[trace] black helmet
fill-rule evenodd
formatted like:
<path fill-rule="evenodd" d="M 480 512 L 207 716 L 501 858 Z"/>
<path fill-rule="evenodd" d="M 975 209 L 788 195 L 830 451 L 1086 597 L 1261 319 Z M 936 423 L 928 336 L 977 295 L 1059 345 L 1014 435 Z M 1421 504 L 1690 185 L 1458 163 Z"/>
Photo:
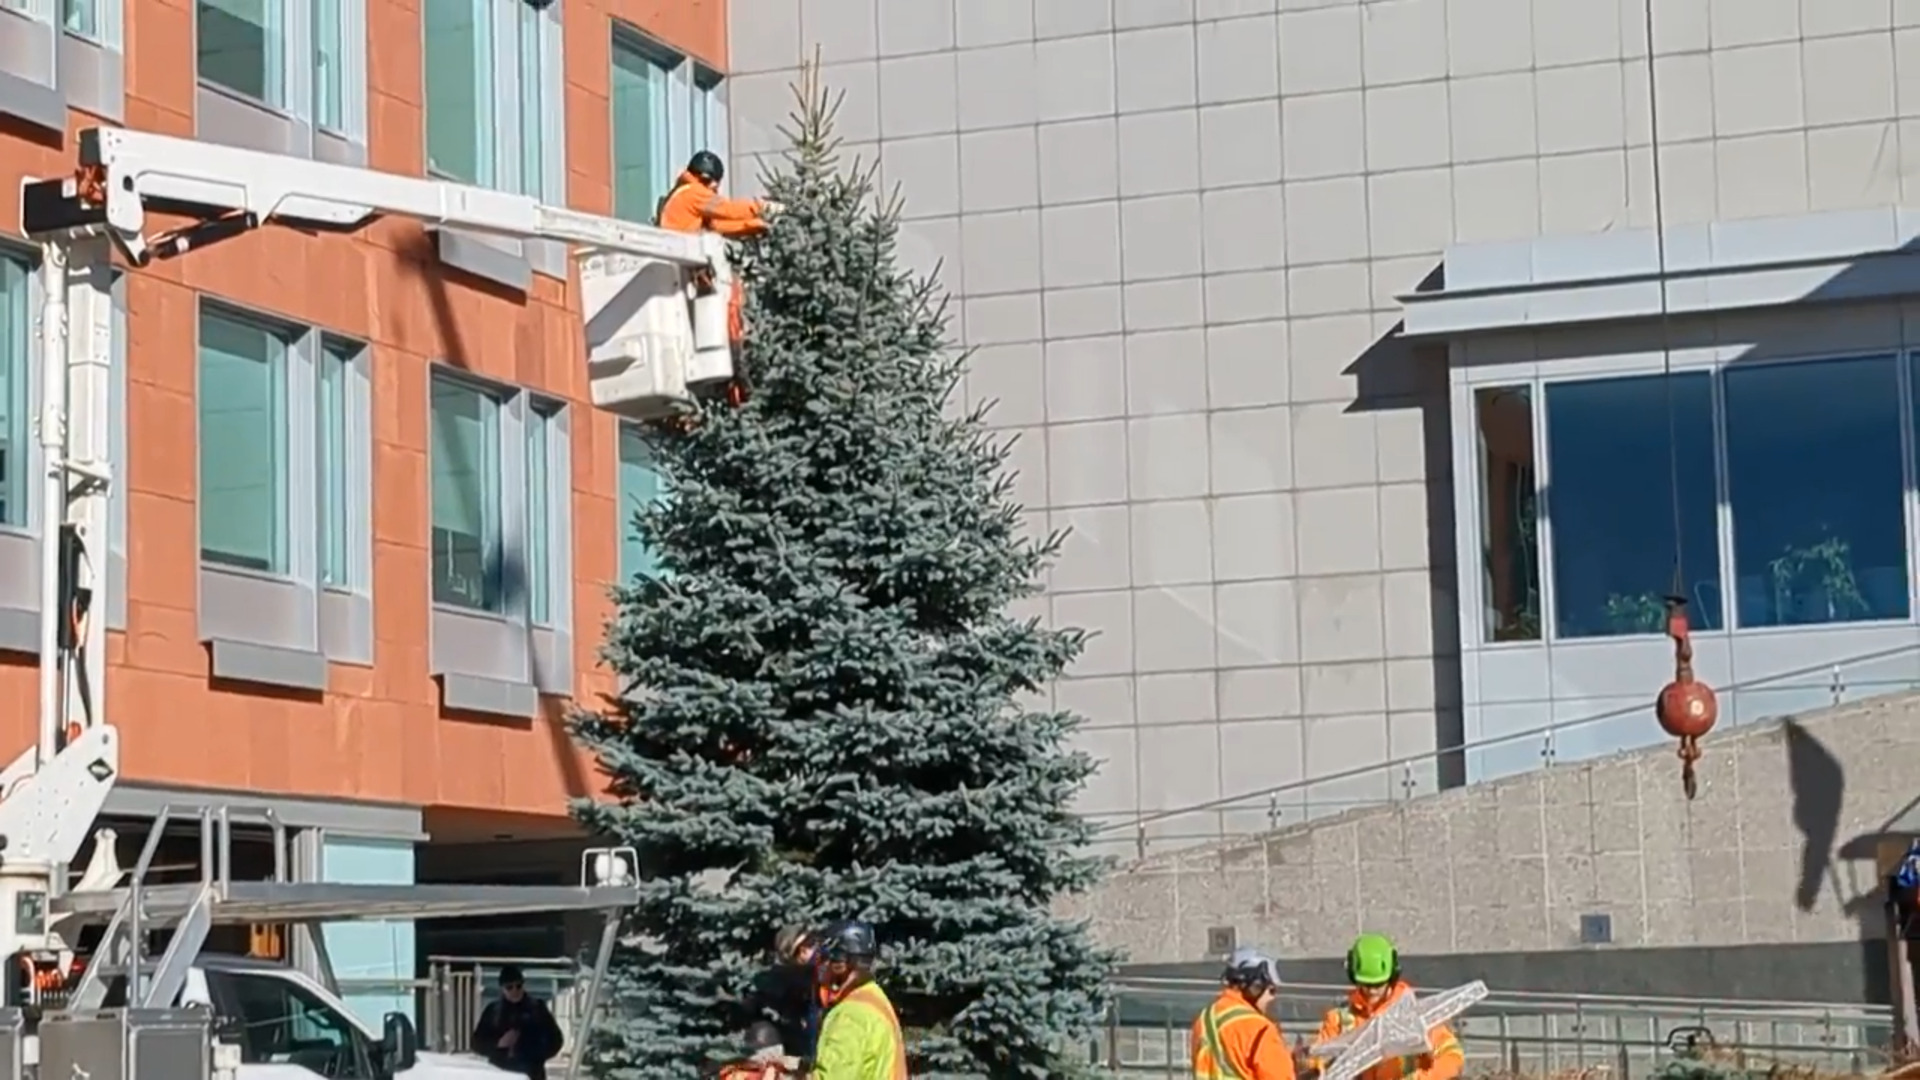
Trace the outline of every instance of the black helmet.
<path fill-rule="evenodd" d="M 718 155 L 709 150 L 700 150 L 693 154 L 684 170 L 712 185 L 717 185 L 723 180 L 725 171 L 724 165 Z"/>
<path fill-rule="evenodd" d="M 871 924 L 857 920 L 844 920 L 829 925 L 821 934 L 821 949 L 826 959 L 870 963 L 877 958 L 877 939 Z"/>

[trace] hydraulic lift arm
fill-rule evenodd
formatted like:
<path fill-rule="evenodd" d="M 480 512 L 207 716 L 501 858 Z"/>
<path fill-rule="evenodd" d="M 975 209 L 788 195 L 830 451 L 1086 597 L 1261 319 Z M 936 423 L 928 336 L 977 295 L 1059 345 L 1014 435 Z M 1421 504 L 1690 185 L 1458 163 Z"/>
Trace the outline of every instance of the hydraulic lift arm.
<path fill-rule="evenodd" d="M 79 133 L 79 171 L 66 179 L 27 184 L 23 198 L 23 223 L 30 236 L 102 224 L 130 263 L 140 266 L 155 258 L 167 258 L 261 225 L 277 224 L 310 231 L 353 232 L 384 216 L 406 217 L 430 226 L 456 227 L 508 238 L 557 240 L 593 252 L 618 253 L 724 273 L 724 243 L 716 236 L 675 232 L 540 203 L 531 197 L 435 179 L 406 176 L 126 129 L 90 128 Z M 194 220 L 189 226 L 149 235 L 146 218 L 149 209 Z"/>
<path fill-rule="evenodd" d="M 82 846 L 118 774 L 118 742 L 104 710 L 104 613 L 108 606 L 108 492 L 123 466 L 112 458 L 109 400 L 114 336 L 114 248 L 133 268 L 185 254 L 262 226 L 275 225 L 312 233 L 352 233 L 385 216 L 513 239 L 560 241 L 579 259 L 579 293 L 593 405 L 629 417 L 658 418 L 685 411 L 698 396 L 732 386 L 735 368 L 725 295 L 731 278 L 724 239 L 709 233 L 687 234 L 550 205 L 525 195 L 124 129 L 92 128 L 79 132 L 77 170 L 66 176 L 22 185 L 22 230 L 41 246 L 38 512 L 42 611 L 39 738 L 0 775 L 0 864 L 63 865 Z"/>

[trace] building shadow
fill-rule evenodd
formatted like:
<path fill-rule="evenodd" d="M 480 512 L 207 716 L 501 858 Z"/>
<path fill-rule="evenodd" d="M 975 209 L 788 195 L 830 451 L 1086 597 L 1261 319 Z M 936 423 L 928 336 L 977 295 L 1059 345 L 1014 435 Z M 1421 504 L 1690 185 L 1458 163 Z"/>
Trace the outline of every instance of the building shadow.
<path fill-rule="evenodd" d="M 1466 763 L 1463 748 L 1466 742 L 1459 632 L 1458 562 L 1448 352 L 1446 343 L 1407 339 L 1398 323 L 1354 359 L 1342 372 L 1354 379 L 1354 397 L 1344 411 L 1351 414 L 1411 412 L 1419 415 L 1425 495 L 1426 559 L 1429 593 L 1429 639 L 1432 643 L 1432 699 L 1435 704 L 1438 784 L 1443 791 L 1466 783 Z M 1414 287 L 1420 290 L 1444 288 L 1444 265 L 1436 264 Z"/>

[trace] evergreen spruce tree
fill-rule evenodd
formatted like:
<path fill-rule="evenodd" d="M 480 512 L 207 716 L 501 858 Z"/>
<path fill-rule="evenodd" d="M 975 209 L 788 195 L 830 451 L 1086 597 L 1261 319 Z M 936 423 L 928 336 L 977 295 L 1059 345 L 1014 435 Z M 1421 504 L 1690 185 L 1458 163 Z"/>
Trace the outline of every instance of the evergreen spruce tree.
<path fill-rule="evenodd" d="M 710 404 L 690 431 L 650 430 L 646 438 L 672 495 L 635 516 L 662 569 L 620 588 L 603 655 L 624 689 L 607 714 L 575 717 L 575 735 L 596 754 L 617 803 L 576 807 L 582 822 L 641 851 L 644 895 L 611 978 L 613 1001 L 590 1053 L 601 1074 L 636 1080 L 692 1076 L 757 1017 L 748 998 L 779 926 L 861 917 L 875 924 L 883 949 L 879 980 L 902 1014 L 914 1077 L 1067 1077 L 1102 1008 L 1113 956 L 1094 945 L 1085 925 L 1049 913 L 1054 898 L 1089 888 L 1102 867 L 1083 852 L 1089 829 L 1068 806 L 1095 766 L 1067 744 L 1077 719 L 1030 703 L 1081 651 L 1085 634 L 1012 617 L 1009 603 L 1032 594 L 1058 540 L 1025 537 L 1002 465 L 1007 455 L 974 414 L 958 419 L 943 410 L 965 364 L 948 346 L 943 292 L 897 265 L 898 199 L 877 199 L 870 171 L 840 161 L 826 94 L 801 88 L 783 161 L 766 179 L 769 196 L 785 206 L 769 234 L 735 252 L 748 292 L 750 400 L 741 408 Z"/>

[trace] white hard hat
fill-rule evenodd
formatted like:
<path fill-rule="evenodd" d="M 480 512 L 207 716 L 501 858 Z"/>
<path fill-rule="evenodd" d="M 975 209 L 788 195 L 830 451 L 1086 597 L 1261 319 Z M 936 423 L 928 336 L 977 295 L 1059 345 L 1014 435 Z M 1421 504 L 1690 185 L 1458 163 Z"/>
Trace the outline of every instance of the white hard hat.
<path fill-rule="evenodd" d="M 1231 984 L 1243 984 L 1263 983 L 1270 986 L 1277 986 L 1281 984 L 1276 961 L 1265 953 L 1251 947 L 1243 947 L 1235 950 L 1228 958 L 1222 979 Z"/>

